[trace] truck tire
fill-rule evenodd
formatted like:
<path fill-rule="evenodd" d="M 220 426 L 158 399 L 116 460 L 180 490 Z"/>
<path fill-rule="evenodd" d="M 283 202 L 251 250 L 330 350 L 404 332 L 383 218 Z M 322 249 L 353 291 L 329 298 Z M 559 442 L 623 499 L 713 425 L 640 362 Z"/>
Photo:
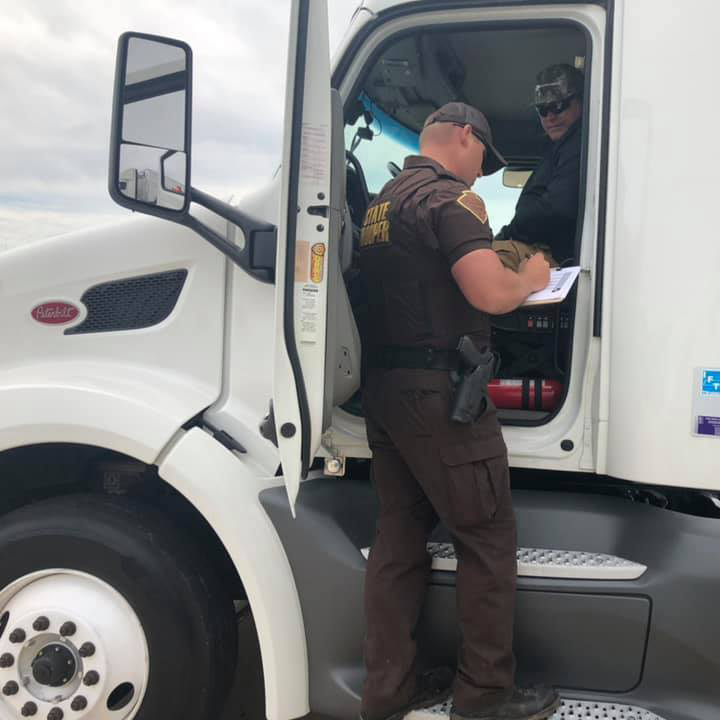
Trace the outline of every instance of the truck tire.
<path fill-rule="evenodd" d="M 217 720 L 234 670 L 237 648 L 233 603 L 226 590 L 194 547 L 191 540 L 173 527 L 163 514 L 127 498 L 79 495 L 44 500 L 0 517 L 0 716 L 11 720 L 34 716 L 45 719 L 134 720 Z"/>

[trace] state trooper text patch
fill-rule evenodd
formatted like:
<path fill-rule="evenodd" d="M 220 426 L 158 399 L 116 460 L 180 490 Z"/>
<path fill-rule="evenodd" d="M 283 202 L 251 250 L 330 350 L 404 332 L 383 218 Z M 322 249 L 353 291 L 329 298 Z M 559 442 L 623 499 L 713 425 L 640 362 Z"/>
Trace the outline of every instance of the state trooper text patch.
<path fill-rule="evenodd" d="M 388 244 L 390 241 L 390 222 L 387 217 L 390 205 L 389 201 L 370 207 L 366 214 L 361 230 L 360 247 L 363 248 L 380 244 Z"/>
<path fill-rule="evenodd" d="M 464 191 L 457 199 L 458 203 L 478 219 L 482 223 L 487 223 L 487 211 L 483 200 L 472 191 Z"/>

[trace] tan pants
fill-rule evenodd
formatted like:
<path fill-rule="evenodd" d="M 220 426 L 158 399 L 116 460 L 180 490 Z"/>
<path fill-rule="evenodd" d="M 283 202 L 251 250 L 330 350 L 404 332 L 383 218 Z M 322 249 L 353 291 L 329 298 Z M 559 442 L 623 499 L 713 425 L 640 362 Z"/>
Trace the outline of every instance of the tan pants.
<path fill-rule="evenodd" d="M 492 246 L 504 266 L 518 273 L 521 262 L 538 252 L 542 252 L 551 267 L 558 267 L 559 263 L 552 257 L 549 247 L 542 245 L 529 245 L 519 241 L 511 240 L 494 240 Z"/>

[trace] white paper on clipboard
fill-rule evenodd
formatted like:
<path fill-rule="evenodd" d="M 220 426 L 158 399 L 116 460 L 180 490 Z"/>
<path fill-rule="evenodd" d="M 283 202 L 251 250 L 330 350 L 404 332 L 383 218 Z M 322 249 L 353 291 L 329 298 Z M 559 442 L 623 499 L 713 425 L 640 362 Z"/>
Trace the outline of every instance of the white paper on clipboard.
<path fill-rule="evenodd" d="M 559 303 L 566 298 L 578 276 L 580 271 L 580 266 L 571 266 L 573 267 L 555 268 L 550 270 L 550 282 L 545 288 L 530 295 L 522 305 L 524 307 L 538 305 Z"/>

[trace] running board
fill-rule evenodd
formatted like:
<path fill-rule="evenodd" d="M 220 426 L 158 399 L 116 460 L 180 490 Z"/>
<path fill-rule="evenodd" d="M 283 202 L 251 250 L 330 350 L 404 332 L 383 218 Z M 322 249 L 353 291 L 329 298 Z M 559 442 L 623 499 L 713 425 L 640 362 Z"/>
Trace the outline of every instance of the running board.
<path fill-rule="evenodd" d="M 530 548 L 518 548 L 517 554 L 518 568 L 518 576 L 527 577 L 559 578 L 601 580 L 636 580 L 647 571 L 647 566 L 615 556 L 599 553 L 568 550 L 557 550 Z M 454 546 L 450 543 L 429 543 L 427 549 L 432 558 L 432 569 L 453 572 L 457 571 L 457 561 Z M 364 548 L 361 552 L 367 560 L 370 548 Z"/>
<path fill-rule="evenodd" d="M 614 703 L 610 703 L 563 699 L 561 707 L 547 720 L 664 720 L 659 716 L 652 712 L 636 706 Z M 450 712 L 451 701 L 450 700 L 427 709 L 413 711 L 405 716 L 405 720 L 441 720 L 448 717 Z"/>

